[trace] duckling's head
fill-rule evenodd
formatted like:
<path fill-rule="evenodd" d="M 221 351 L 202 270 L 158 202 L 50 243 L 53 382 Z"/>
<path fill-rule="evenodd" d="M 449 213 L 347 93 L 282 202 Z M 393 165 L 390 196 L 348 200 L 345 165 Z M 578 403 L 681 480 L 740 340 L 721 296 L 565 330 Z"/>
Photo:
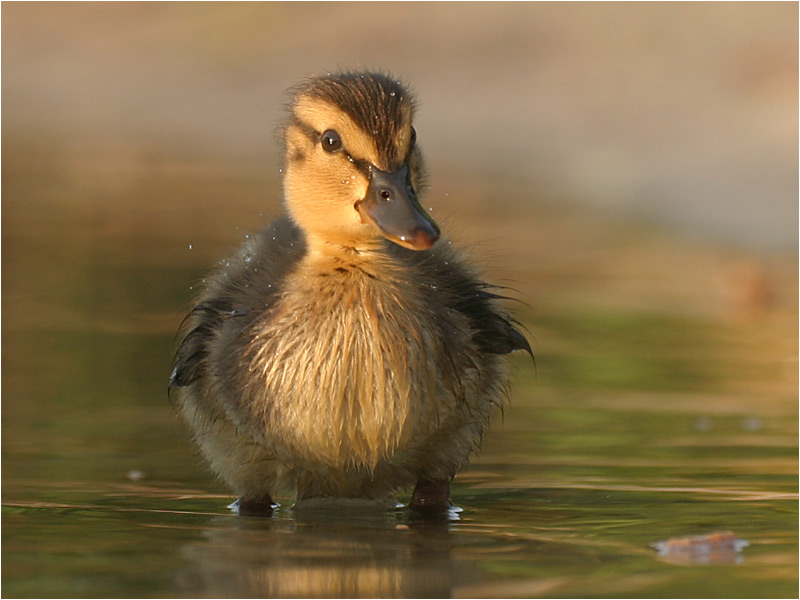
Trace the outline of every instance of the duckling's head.
<path fill-rule="evenodd" d="M 295 88 L 291 106 L 291 116 L 285 131 L 286 159 L 284 173 L 284 192 L 287 208 L 293 219 L 304 232 L 312 245 L 322 243 L 356 249 L 369 247 L 382 237 L 407 248 L 421 251 L 430 248 L 439 237 L 439 227 L 420 205 L 417 196 L 425 172 L 413 127 L 414 98 L 397 80 L 381 74 L 367 73 L 341 73 L 314 77 Z"/>

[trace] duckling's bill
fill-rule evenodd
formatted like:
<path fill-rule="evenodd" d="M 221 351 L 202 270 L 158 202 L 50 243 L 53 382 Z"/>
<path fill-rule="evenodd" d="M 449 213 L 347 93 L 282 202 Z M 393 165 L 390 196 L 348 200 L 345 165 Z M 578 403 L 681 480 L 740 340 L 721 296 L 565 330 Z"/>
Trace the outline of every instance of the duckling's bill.
<path fill-rule="evenodd" d="M 355 207 L 364 223 L 369 223 L 377 227 L 387 239 L 401 246 L 414 250 L 428 250 L 440 237 L 440 229 L 433 219 L 427 215 L 419 203 L 416 193 L 410 181 L 407 164 L 392 172 L 386 172 L 372 166 L 369 186 L 365 198 L 355 203 Z"/>

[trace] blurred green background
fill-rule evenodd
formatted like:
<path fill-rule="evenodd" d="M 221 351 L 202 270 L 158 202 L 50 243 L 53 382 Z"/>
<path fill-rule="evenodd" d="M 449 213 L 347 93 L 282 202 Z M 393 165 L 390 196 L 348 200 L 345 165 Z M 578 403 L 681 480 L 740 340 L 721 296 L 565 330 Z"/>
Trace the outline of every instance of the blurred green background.
<path fill-rule="evenodd" d="M 217 537 L 246 555 L 264 543 L 202 515 L 223 515 L 228 493 L 207 473 L 165 395 L 176 332 L 201 278 L 245 238 L 281 211 L 278 130 L 288 87 L 309 74 L 344 68 L 384 68 L 411 84 L 420 101 L 416 127 L 432 178 L 423 200 L 447 234 L 472 255 L 492 281 L 513 287 L 523 303 L 511 305 L 530 333 L 538 365 L 514 356 L 515 385 L 511 400 L 470 469 L 458 479 L 455 494 L 473 517 L 451 531 L 449 544 L 462 549 L 443 560 L 449 580 L 414 589 L 416 594 L 583 595 L 791 595 L 797 592 L 798 6 L 794 3 L 2 3 L 2 406 L 4 583 L 13 595 L 275 594 L 288 588 L 239 587 L 214 574 L 198 579 L 193 569 L 220 568 Z M 720 529 L 734 529 L 753 543 L 744 568 L 726 567 L 715 575 L 656 567 L 648 542 Z M 406 540 L 375 564 L 400 581 L 420 581 L 419 564 L 404 562 Z M 299 553 L 294 584 L 315 578 Z M 353 595 L 386 595 L 367 584 L 338 590 Z M 149 561 L 147 576 L 135 570 L 129 557 Z"/>

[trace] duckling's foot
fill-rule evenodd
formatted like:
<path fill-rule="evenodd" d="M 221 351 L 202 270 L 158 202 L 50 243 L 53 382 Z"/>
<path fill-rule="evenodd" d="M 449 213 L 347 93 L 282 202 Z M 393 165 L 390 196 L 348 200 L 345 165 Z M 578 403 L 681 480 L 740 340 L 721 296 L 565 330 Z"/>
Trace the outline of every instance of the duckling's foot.
<path fill-rule="evenodd" d="M 434 480 L 435 481 L 419 480 L 414 490 L 411 501 L 408 506 L 412 510 L 423 515 L 440 515 L 448 512 L 455 507 L 450 500 L 450 485 L 448 481 Z"/>
<path fill-rule="evenodd" d="M 276 504 L 269 495 L 255 498 L 248 498 L 240 497 L 228 507 L 240 516 L 271 516 L 274 509 L 280 505 Z"/>

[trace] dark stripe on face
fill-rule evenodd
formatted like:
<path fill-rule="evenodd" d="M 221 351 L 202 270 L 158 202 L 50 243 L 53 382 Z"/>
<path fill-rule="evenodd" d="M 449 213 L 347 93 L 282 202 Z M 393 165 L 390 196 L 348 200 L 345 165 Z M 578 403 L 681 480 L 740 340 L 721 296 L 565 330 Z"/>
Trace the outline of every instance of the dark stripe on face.
<path fill-rule="evenodd" d="M 295 116 L 292 123 L 296 127 L 315 144 L 321 143 L 322 137 L 322 133 Z M 353 157 L 343 146 L 340 152 L 343 155 L 368 179 L 371 177 L 372 164 L 368 160 Z M 293 158 L 302 160 L 306 157 L 301 153 L 298 155 L 293 156 Z"/>
<path fill-rule="evenodd" d="M 353 158 L 350 154 L 345 152 L 347 157 L 362 174 L 369 180 L 371 177 L 372 168 L 372 164 L 368 161 L 364 159 L 357 159 Z"/>
<path fill-rule="evenodd" d="M 300 130 L 313 143 L 319 142 L 321 137 L 321 133 L 316 131 L 315 129 L 295 116 L 293 120 L 292 124 Z"/>

